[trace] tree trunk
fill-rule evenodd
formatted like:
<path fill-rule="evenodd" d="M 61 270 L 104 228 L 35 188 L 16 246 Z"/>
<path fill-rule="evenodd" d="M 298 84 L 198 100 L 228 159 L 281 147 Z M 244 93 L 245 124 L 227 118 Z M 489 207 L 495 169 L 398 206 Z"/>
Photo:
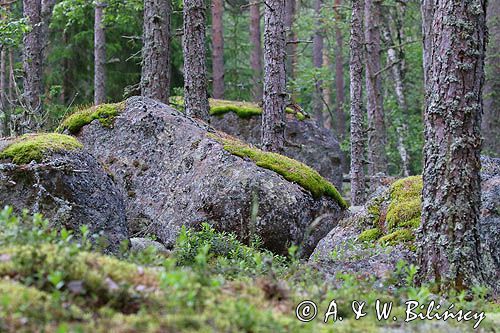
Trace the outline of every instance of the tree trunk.
<path fill-rule="evenodd" d="M 206 34 L 205 22 L 206 8 L 203 0 L 184 0 L 184 7 L 183 11 L 184 23 L 183 48 L 184 62 L 184 81 L 185 109 L 187 115 L 209 121 L 209 107 L 207 91 L 205 44 L 205 32 Z"/>
<path fill-rule="evenodd" d="M 423 0 L 422 5 L 424 27 L 425 91 L 424 132 L 425 140 L 424 153 L 422 226 L 418 242 L 418 256 L 420 268 L 418 278 L 420 282 L 434 282 L 439 291 L 445 291 L 453 288 L 460 291 L 488 282 L 482 277 L 494 268 L 481 264 L 478 229 L 480 206 L 480 159 L 481 137 L 480 130 L 482 107 L 482 89 L 484 78 L 484 62 L 486 38 L 485 11 L 486 0 L 474 0 L 466 5 L 453 0 Z"/>
<path fill-rule="evenodd" d="M 6 63 L 7 59 L 5 47 L 0 45 L 0 112 L 4 114 L 2 128 L 0 128 L 0 136 L 6 136 L 7 128 L 6 116 L 7 110 L 7 103 L 6 94 L 7 90 L 6 73 Z"/>
<path fill-rule="evenodd" d="M 224 50 L 223 27 L 223 15 L 224 7 L 223 0 L 213 0 L 212 3 L 212 60 L 213 82 L 213 98 L 219 99 L 223 99 L 224 95 Z"/>
<path fill-rule="evenodd" d="M 47 46 L 49 38 L 49 28 L 51 17 L 52 17 L 53 9 L 57 1 L 55 0 L 41 0 L 41 14 L 42 18 L 41 31 L 41 43 L 44 60 L 47 55 Z"/>
<path fill-rule="evenodd" d="M 335 86 L 336 94 L 337 134 L 341 142 L 344 139 L 346 134 L 345 124 L 344 105 L 345 101 L 344 84 L 344 72 L 343 65 L 344 61 L 343 54 L 343 39 L 342 32 L 340 26 L 340 22 L 342 22 L 342 18 L 340 14 L 340 10 L 339 8 L 342 4 L 342 0 L 335 0 L 335 6 L 336 20 L 335 35 L 336 39 L 335 62 Z"/>
<path fill-rule="evenodd" d="M 296 72 L 295 68 L 297 63 L 297 43 L 292 43 L 297 39 L 297 35 L 293 28 L 294 23 L 297 10 L 297 0 L 285 0 L 284 28 L 286 35 L 286 70 L 287 74 L 290 79 L 295 79 Z"/>
<path fill-rule="evenodd" d="M 252 70 L 253 71 L 252 78 L 253 85 L 252 90 L 252 96 L 254 101 L 258 103 L 262 102 L 263 95 L 262 86 L 262 49 L 261 40 L 260 17 L 260 3 L 257 2 L 250 5 L 250 40 L 252 48 L 250 61 Z"/>
<path fill-rule="evenodd" d="M 321 71 L 323 63 L 323 58 L 324 40 L 323 33 L 321 16 L 321 12 L 323 5 L 323 0 L 315 0 L 316 29 L 313 38 L 313 65 L 315 69 L 319 72 Z M 323 82 L 319 77 L 315 77 L 315 88 L 313 98 L 313 112 L 315 116 L 317 124 L 321 127 L 325 126 L 324 125 L 324 119 L 323 112 L 324 106 L 323 97 Z"/>
<path fill-rule="evenodd" d="M 147 97 L 160 101 L 168 104 L 170 83 L 170 42 L 171 32 L 170 30 L 171 0 L 144 0 L 144 7 L 143 39 L 142 56 L 141 95 Z"/>
<path fill-rule="evenodd" d="M 486 77 L 484 91 L 484 114 L 482 124 L 482 131 L 484 138 L 483 148 L 486 154 L 490 154 L 496 157 L 500 157 L 500 0 L 489 0 L 488 4 L 487 23 L 490 40 L 487 48 L 486 67 Z"/>
<path fill-rule="evenodd" d="M 329 107 L 332 103 L 332 99 L 330 86 L 329 85 L 325 87 L 324 88 L 323 92 L 324 98 L 324 103 Z M 334 124 L 330 110 L 328 110 L 328 111 L 325 115 L 324 123 L 324 127 L 330 130 L 332 130 Z M 323 67 L 329 69 L 331 68 L 331 64 L 328 52 L 328 48 L 323 48 L 323 56 L 322 54 Z"/>
<path fill-rule="evenodd" d="M 388 49 L 387 54 L 387 58 L 390 65 L 392 64 L 391 71 L 396 97 L 399 109 L 402 114 L 402 118 L 400 126 L 397 127 L 398 142 L 397 147 L 402 163 L 402 172 L 405 177 L 409 176 L 409 158 L 406 147 L 404 137 L 408 129 L 406 121 L 408 114 L 403 77 L 403 71 L 402 67 L 403 59 L 400 58 L 398 53 L 394 46 L 394 42 L 390 28 L 390 21 L 394 20 L 388 17 L 383 28 L 383 37 Z"/>
<path fill-rule="evenodd" d="M 380 40 L 380 14 L 381 0 L 365 0 L 365 31 L 366 53 L 366 83 L 368 126 L 368 175 L 373 176 L 379 173 L 385 174 L 387 170 L 387 160 L 385 151 L 386 141 L 386 132 L 383 107 L 381 77 L 380 73 L 381 67 L 380 55 L 381 51 Z"/>
<path fill-rule="evenodd" d="M 43 114 L 43 110 L 41 97 L 43 93 L 43 85 L 42 81 L 43 69 L 43 58 L 41 20 L 42 22 L 41 7 L 41 0 L 23 0 L 23 14 L 27 22 L 31 27 L 31 31 L 25 34 L 23 40 L 24 49 L 23 52 L 23 62 L 24 78 L 23 82 L 24 92 L 24 101 L 27 108 L 21 131 L 34 131 L 42 128 Z"/>
<path fill-rule="evenodd" d="M 106 46 L 104 20 L 103 12 L 106 5 L 101 2 L 96 2 L 95 7 L 94 39 L 94 103 L 96 106 L 106 102 L 106 90 L 105 92 L 106 80 L 105 68 L 106 60 Z"/>
<path fill-rule="evenodd" d="M 266 2 L 265 9 L 264 53 L 264 94 L 262 124 L 262 146 L 264 150 L 278 152 L 282 151 L 284 146 L 285 114 L 286 81 L 285 62 L 286 53 L 285 48 L 286 43 L 283 23 L 285 4 L 285 0 L 270 0 Z"/>
<path fill-rule="evenodd" d="M 364 42 L 363 37 L 362 16 L 363 0 L 352 0 L 351 36 L 350 39 L 350 88 L 351 104 L 350 108 L 351 118 L 350 122 L 351 126 L 351 165 L 350 169 L 351 183 L 351 204 L 355 206 L 363 205 L 365 199 L 365 187 L 364 162 L 364 138 L 363 121 L 362 98 L 363 59 L 363 46 Z"/>

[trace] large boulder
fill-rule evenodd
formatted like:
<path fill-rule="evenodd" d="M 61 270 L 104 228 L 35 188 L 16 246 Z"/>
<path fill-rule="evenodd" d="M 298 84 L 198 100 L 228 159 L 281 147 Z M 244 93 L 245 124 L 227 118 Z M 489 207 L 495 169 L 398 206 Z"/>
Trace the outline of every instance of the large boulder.
<path fill-rule="evenodd" d="M 396 270 L 399 261 L 403 260 L 410 264 L 416 264 L 415 246 L 414 242 L 417 229 L 420 225 L 421 213 L 421 201 L 422 179 L 419 175 L 398 180 L 376 194 L 362 207 L 351 207 L 356 211 L 344 219 L 321 240 L 310 258 L 310 262 L 327 275 L 331 277 L 340 272 L 354 273 L 363 276 L 374 276 L 378 278 L 386 277 Z M 479 227 L 479 234 L 481 241 L 481 253 L 484 265 L 489 266 L 484 272 L 491 272 L 490 281 L 496 281 L 495 292 L 500 292 L 500 221 L 500 159 L 482 157 L 483 168 L 481 174 L 482 204 Z"/>
<path fill-rule="evenodd" d="M 64 228 L 75 231 L 78 236 L 81 225 L 87 225 L 91 234 L 100 235 L 100 245 L 110 252 L 117 252 L 122 241 L 128 239 L 128 234 L 123 196 L 110 177 L 90 154 L 82 150 L 82 146 L 75 138 L 58 134 L 40 134 L 0 140 L 0 207 L 10 205 L 18 212 L 26 208 L 30 213 L 40 213 L 51 222 L 53 227 L 59 229 Z"/>
<path fill-rule="evenodd" d="M 312 167 L 334 184 L 337 188 L 342 189 L 342 154 L 339 143 L 331 130 L 318 126 L 315 122 L 300 111 L 287 108 L 285 133 L 286 139 L 284 155 L 302 162 Z M 234 136 L 250 144 L 259 145 L 261 141 L 261 107 L 253 103 L 210 99 L 211 113 L 210 125 L 217 129 Z M 173 105 L 182 107 L 182 99 L 173 97 L 171 101 Z"/>
<path fill-rule="evenodd" d="M 209 222 L 219 231 L 233 232 L 243 241 L 247 242 L 257 235 L 262 241 L 263 246 L 277 253 L 285 253 L 291 244 L 301 244 L 304 256 L 310 253 L 316 244 L 335 224 L 344 212 L 345 203 L 333 186 L 313 170 L 298 162 L 276 154 L 264 153 L 216 131 L 204 123 L 197 121 L 166 105 L 144 98 L 134 97 L 127 100 L 111 126 L 97 116 L 85 116 L 90 119 L 96 119 L 79 131 L 78 137 L 88 151 L 98 158 L 113 175 L 117 183 L 125 190 L 127 215 L 131 232 L 136 235 L 153 234 L 168 248 L 172 248 L 182 226 L 198 227 L 204 222 Z M 63 130 L 80 121 L 76 114 L 63 125 Z"/>

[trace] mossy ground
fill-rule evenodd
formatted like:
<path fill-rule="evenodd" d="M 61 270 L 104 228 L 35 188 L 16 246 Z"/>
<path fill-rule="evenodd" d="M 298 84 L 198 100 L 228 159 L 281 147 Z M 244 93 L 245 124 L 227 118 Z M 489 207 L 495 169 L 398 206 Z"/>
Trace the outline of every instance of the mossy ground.
<path fill-rule="evenodd" d="M 263 114 L 262 113 L 262 107 L 255 103 L 250 102 L 238 101 L 215 99 L 209 99 L 210 111 L 210 115 L 215 116 L 222 116 L 227 113 L 231 112 L 235 113 L 238 117 L 246 119 Z M 175 107 L 180 109 L 184 109 L 184 101 L 182 96 L 175 96 L 170 98 L 170 104 Z M 292 108 L 286 108 L 286 113 L 295 115 L 296 119 L 302 121 L 306 119 L 306 115 L 302 112 L 293 110 Z"/>
<path fill-rule="evenodd" d="M 72 232 L 51 230 L 48 226 L 52 225 L 39 216 L 14 216 L 10 208 L 0 211 L 0 332 L 220 332 L 379 332 L 389 330 L 417 331 L 421 321 L 409 323 L 376 320 L 373 310 L 367 316 L 355 321 L 350 302 L 354 300 L 367 301 L 367 310 L 374 307 L 376 299 L 394 303 L 391 314 L 404 319 L 404 300 L 416 298 L 423 303 L 435 298 L 426 286 L 416 287 L 410 284 L 415 270 L 402 263 L 391 278 L 399 287 L 388 290 L 387 285 L 349 275 L 338 275 L 343 282 L 339 287 L 333 286 L 309 266 L 302 265 L 294 256 L 295 251 L 291 248 L 289 258 L 276 256 L 260 249 L 258 239 L 250 246 L 241 245 L 231 234 L 219 234 L 206 224 L 200 231 L 182 231 L 172 256 L 168 258 L 153 251 L 132 254 L 125 250 L 119 257 L 110 257 L 93 251 L 90 245 L 91 236 L 83 227 L 78 242 Z M 477 288 L 472 301 L 465 301 L 461 295 L 451 295 L 446 299 L 440 298 L 443 307 L 454 301 L 455 307 L 487 312 L 486 319 L 481 325 L 485 332 L 492 332 L 498 323 L 499 306 L 484 299 L 484 292 Z M 316 301 L 319 317 L 308 323 L 299 322 L 295 315 L 295 307 L 304 299 Z M 337 301 L 342 321 L 323 323 L 323 316 L 333 298 Z M 466 331 L 472 327 L 472 322 L 453 323 L 449 320 L 441 331 L 460 327 Z"/>
<path fill-rule="evenodd" d="M 26 164 L 32 161 L 41 162 L 47 154 L 54 152 L 58 152 L 78 149 L 84 146 L 73 137 L 61 134 L 53 133 L 40 133 L 38 134 L 26 134 L 16 139 L 8 146 L 0 152 L 0 159 L 9 159 L 16 164 Z"/>
<path fill-rule="evenodd" d="M 310 192 L 314 197 L 318 198 L 322 196 L 326 196 L 331 198 L 337 202 L 342 208 L 347 208 L 348 204 L 342 197 L 333 184 L 320 175 L 317 171 L 298 161 L 279 154 L 269 152 L 265 152 L 227 135 L 221 136 L 210 134 L 208 135 L 222 144 L 224 149 L 234 155 L 244 158 L 249 158 L 258 166 L 271 170 L 279 174 L 289 181 L 294 182 Z"/>
<path fill-rule="evenodd" d="M 67 131 L 72 134 L 78 133 L 82 127 L 90 123 L 94 120 L 98 120 L 104 127 L 111 127 L 113 124 L 115 119 L 124 108 L 124 103 L 107 104 L 103 104 L 96 107 L 91 107 L 79 110 L 65 118 L 57 130 L 59 132 Z"/>

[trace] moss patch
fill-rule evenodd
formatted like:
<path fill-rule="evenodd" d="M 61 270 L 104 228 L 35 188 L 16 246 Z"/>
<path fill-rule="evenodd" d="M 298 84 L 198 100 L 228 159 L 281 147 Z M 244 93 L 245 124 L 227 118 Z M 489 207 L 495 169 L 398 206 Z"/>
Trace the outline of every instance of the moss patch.
<path fill-rule="evenodd" d="M 56 152 L 72 150 L 82 148 L 83 146 L 78 140 L 70 136 L 54 133 L 45 133 L 41 134 L 29 134 L 21 136 L 8 146 L 4 150 L 0 152 L 0 159 L 11 159 L 14 164 L 26 164 L 32 161 L 41 162 L 46 155 L 52 152 Z"/>
<path fill-rule="evenodd" d="M 415 237 L 413 230 L 407 229 L 402 229 L 393 232 L 380 238 L 378 242 L 385 245 L 389 245 L 393 246 L 399 244 L 414 241 Z"/>
<path fill-rule="evenodd" d="M 377 228 L 372 228 L 374 229 L 370 229 L 366 230 L 359 235 L 358 237 L 358 241 L 363 241 L 361 242 L 368 241 L 374 241 L 378 239 L 382 234 L 382 232 Z"/>
<path fill-rule="evenodd" d="M 390 187 L 390 202 L 386 216 L 388 229 L 393 230 L 399 227 L 418 226 L 416 222 L 420 220 L 421 212 L 421 194 L 423 185 L 421 176 L 412 176 L 397 181 Z"/>
<path fill-rule="evenodd" d="M 245 158 L 249 158 L 256 163 L 256 165 L 273 171 L 279 174 L 289 181 L 294 182 L 310 192 L 314 197 L 318 198 L 322 196 L 326 196 L 334 199 L 343 209 L 348 207 L 346 202 L 342 197 L 333 184 L 321 176 L 318 172 L 304 164 L 295 160 L 279 154 L 269 152 L 265 152 L 259 149 L 250 146 L 234 138 L 216 136 L 218 135 L 209 134 L 210 137 L 223 144 L 224 149 L 234 155 Z"/>
<path fill-rule="evenodd" d="M 242 101 L 236 101 L 216 99 L 209 99 L 210 111 L 210 115 L 215 116 L 222 116 L 227 113 L 231 112 L 235 113 L 238 117 L 245 119 L 250 118 L 254 116 L 258 116 L 262 114 L 262 107 L 255 103 Z M 174 96 L 170 97 L 169 101 L 171 105 L 179 109 L 184 109 L 184 100 L 182 96 Z M 306 116 L 301 112 L 295 111 L 291 108 L 286 108 L 286 113 L 295 115 L 296 119 L 302 121 L 306 119 Z"/>
<path fill-rule="evenodd" d="M 82 127 L 90 123 L 94 120 L 98 120 L 102 126 L 107 127 L 112 127 L 114 120 L 120 112 L 122 112 L 125 106 L 123 102 L 122 103 L 108 104 L 104 104 L 86 109 L 78 111 L 67 117 L 57 129 L 58 132 L 62 132 L 67 129 L 71 134 L 75 134 L 79 132 Z"/>

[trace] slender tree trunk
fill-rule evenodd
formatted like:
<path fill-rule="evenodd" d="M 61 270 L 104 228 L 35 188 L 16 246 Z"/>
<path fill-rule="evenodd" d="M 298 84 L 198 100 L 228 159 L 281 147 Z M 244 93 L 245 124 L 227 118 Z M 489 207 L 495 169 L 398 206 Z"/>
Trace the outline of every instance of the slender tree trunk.
<path fill-rule="evenodd" d="M 8 97 L 9 101 L 12 105 L 14 98 L 14 79 L 15 81 L 14 72 L 14 56 L 12 48 L 10 48 L 9 51 L 9 78 Z"/>
<path fill-rule="evenodd" d="M 335 56 L 335 77 L 336 99 L 337 128 L 337 133 L 340 140 L 344 139 L 346 134 L 345 123 L 344 106 L 345 100 L 344 85 L 344 70 L 343 63 L 344 65 L 343 48 L 343 37 L 342 32 L 340 27 L 340 23 L 342 20 L 339 7 L 342 5 L 342 0 L 335 0 L 336 25 L 335 28 L 336 45 Z"/>
<path fill-rule="evenodd" d="M 262 80 L 262 47 L 261 43 L 260 12 L 260 3 L 256 2 L 250 6 L 250 41 L 252 46 L 250 62 L 251 62 L 251 67 L 253 72 L 252 76 L 252 80 L 253 84 L 252 91 L 253 100 L 258 103 L 262 102 L 263 95 Z"/>
<path fill-rule="evenodd" d="M 171 0 L 144 0 L 144 7 L 143 40 L 142 57 L 141 95 L 157 100 L 168 104 L 170 83 L 170 42 L 171 32 L 170 30 Z"/>
<path fill-rule="evenodd" d="M 402 67 L 403 59 L 399 59 L 399 54 L 394 47 L 394 43 L 390 28 L 390 21 L 393 21 L 391 17 L 391 20 L 386 20 L 385 25 L 383 28 L 383 34 L 384 40 L 388 48 L 387 57 L 389 64 L 392 64 L 391 71 L 398 106 L 403 116 L 401 121 L 401 125 L 397 127 L 397 131 L 398 139 L 397 148 L 401 158 L 403 175 L 405 176 L 409 176 L 409 158 L 404 140 L 404 136 L 408 129 L 408 126 L 405 119 L 408 117 L 408 109 L 406 101 Z"/>
<path fill-rule="evenodd" d="M 482 277 L 496 267 L 487 267 L 481 263 L 478 229 L 480 206 L 480 160 L 481 138 L 480 130 L 482 107 L 482 89 L 484 78 L 484 64 L 486 37 L 485 13 L 486 7 L 486 0 L 474 0 L 466 5 L 453 0 L 423 0 L 422 7 L 424 25 L 425 93 L 425 140 L 424 153 L 422 225 L 418 243 L 419 270 L 419 282 L 435 282 L 440 292 L 452 288 L 460 291 L 488 282 Z"/>
<path fill-rule="evenodd" d="M 387 170 L 387 160 L 385 151 L 386 141 L 386 132 L 383 107 L 381 77 L 380 73 L 381 67 L 381 60 L 380 55 L 381 51 L 380 40 L 380 14 L 381 0 L 365 0 L 365 32 L 366 54 L 366 83 L 368 126 L 368 175 L 373 176 L 379 173 L 385 174 Z"/>
<path fill-rule="evenodd" d="M 41 0 L 41 14 L 42 18 L 41 31 L 41 43 L 42 47 L 43 57 L 45 59 L 47 55 L 47 46 L 49 38 L 49 26 L 53 11 L 55 5 L 57 1 L 55 0 Z"/>
<path fill-rule="evenodd" d="M 315 0 L 316 29 L 313 38 L 313 65 L 316 70 L 321 71 L 323 63 L 323 57 L 324 41 L 322 23 L 321 16 L 321 12 L 323 5 L 323 0 Z M 315 116 L 317 124 L 321 127 L 325 126 L 324 125 L 324 119 L 323 112 L 324 106 L 323 97 L 323 81 L 319 78 L 315 78 L 315 88 L 313 98 L 313 112 Z"/>
<path fill-rule="evenodd" d="M 205 35 L 206 31 L 205 22 L 206 8 L 203 0 L 184 0 L 184 7 L 183 11 L 184 21 L 183 49 L 184 59 L 184 79 L 185 109 L 187 115 L 199 118 L 209 122 L 209 107 L 207 91 L 205 44 Z"/>
<path fill-rule="evenodd" d="M 264 109 L 262 119 L 262 146 L 264 150 L 279 152 L 283 150 L 284 144 L 285 116 L 286 80 L 285 63 L 285 47 L 286 43 L 283 23 L 285 4 L 285 0 L 270 0 L 266 2 L 265 9 L 264 53 Z"/>
<path fill-rule="evenodd" d="M 0 132 L 0 136 L 6 136 L 7 128 L 6 118 L 7 108 L 7 103 L 6 96 L 7 92 L 6 71 L 6 63 L 7 59 L 5 47 L 0 45 L 0 112 L 4 115 L 3 119 L 4 121 Z"/>
<path fill-rule="evenodd" d="M 106 57 L 106 42 L 105 38 L 104 15 L 105 4 L 101 2 L 96 2 L 95 7 L 94 39 L 94 104 L 99 105 L 106 102 L 106 75 L 105 71 Z"/>
<path fill-rule="evenodd" d="M 363 121 L 362 98 L 363 59 L 363 46 L 364 42 L 363 37 L 362 16 L 363 0 L 352 0 L 351 36 L 350 39 L 350 88 L 351 104 L 350 108 L 351 118 L 350 122 L 351 126 L 351 168 L 350 172 L 351 180 L 351 204 L 356 206 L 364 204 L 365 198 L 365 192 L 364 157 L 364 136 Z"/>
<path fill-rule="evenodd" d="M 224 50 L 223 27 L 223 17 L 224 5 L 223 0 L 213 0 L 212 3 L 212 61 L 213 83 L 213 98 L 220 99 L 224 98 Z"/>
<path fill-rule="evenodd" d="M 489 42 L 487 50 L 486 65 L 486 76 L 484 92 L 484 114 L 482 124 L 482 131 L 484 138 L 483 148 L 486 154 L 491 154 L 496 157 L 500 157 L 500 0 L 488 0 L 488 7 L 487 20 L 489 36 Z"/>
<path fill-rule="evenodd" d="M 323 92 L 324 98 L 324 103 L 329 106 L 332 104 L 332 99 L 330 85 L 329 85 L 325 87 L 324 88 Z M 324 46 L 323 50 L 322 59 L 323 63 L 323 67 L 329 69 L 331 68 L 331 64 L 328 52 L 328 48 Z M 325 115 L 324 123 L 324 127 L 330 130 L 332 130 L 334 124 L 331 113 L 327 112 Z"/>
<path fill-rule="evenodd" d="M 31 31 L 25 34 L 23 41 L 24 48 L 23 53 L 23 60 L 24 78 L 23 82 L 24 92 L 24 100 L 27 108 L 22 131 L 34 131 L 41 128 L 43 119 L 43 108 L 42 103 L 43 85 L 42 81 L 43 67 L 42 31 L 41 26 L 42 19 L 41 8 L 41 0 L 23 0 L 23 4 L 24 16 L 28 23 L 31 27 Z"/>
<path fill-rule="evenodd" d="M 286 32 L 286 43 L 286 70 L 287 74 L 290 79 L 295 79 L 296 72 L 297 56 L 297 43 L 288 43 L 297 40 L 297 35 L 293 28 L 294 23 L 297 10 L 297 0 L 285 0 L 284 28 Z"/>

